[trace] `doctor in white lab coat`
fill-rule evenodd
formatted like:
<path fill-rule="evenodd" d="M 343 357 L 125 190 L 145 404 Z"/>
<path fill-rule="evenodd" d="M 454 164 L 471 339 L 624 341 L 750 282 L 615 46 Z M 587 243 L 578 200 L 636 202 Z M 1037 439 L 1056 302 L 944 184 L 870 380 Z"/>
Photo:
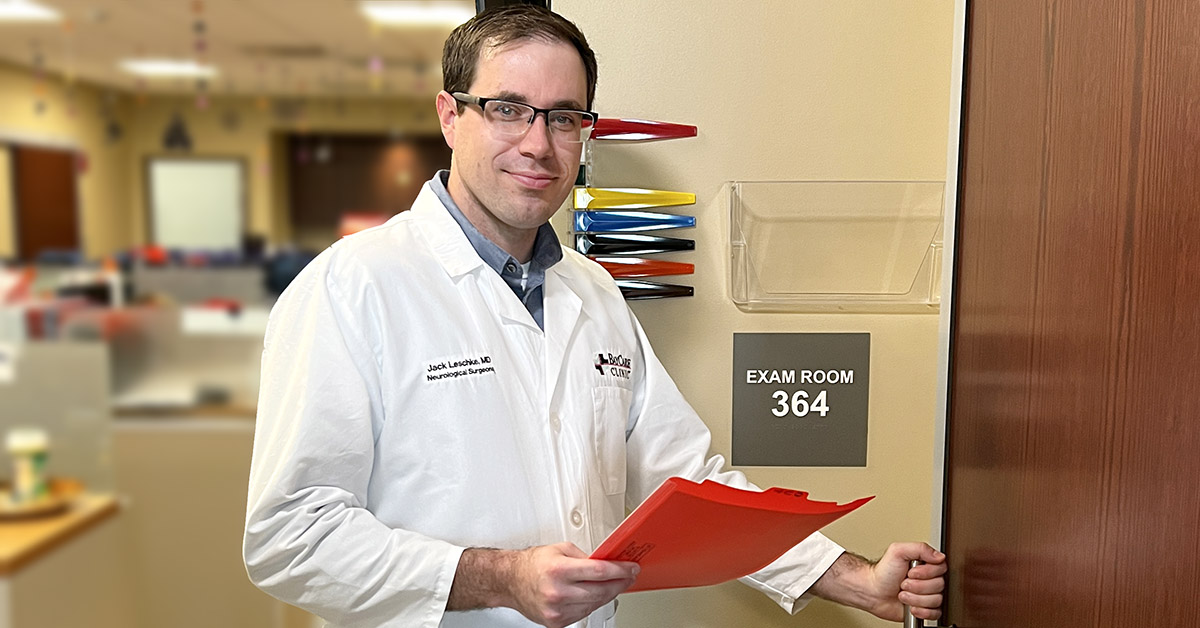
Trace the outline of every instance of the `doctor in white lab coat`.
<path fill-rule="evenodd" d="M 244 560 L 254 584 L 282 600 L 310 610 L 335 626 L 444 627 L 614 626 L 616 596 L 636 581 L 637 565 L 585 558 L 633 508 L 671 475 L 753 488 L 739 472 L 722 471 L 724 459 L 708 455 L 710 434 L 667 375 L 611 278 L 598 265 L 559 245 L 547 221 L 571 190 L 595 86 L 595 58 L 574 25 L 547 11 L 526 6 L 486 13 L 456 30 L 446 44 L 443 73 L 447 88 L 436 100 L 444 136 L 453 150 L 452 167 L 425 185 L 412 208 L 377 228 L 341 240 L 312 262 L 283 294 L 272 312 L 266 338 L 244 541 Z M 937 617 L 945 558 L 924 544 L 894 544 L 879 563 L 867 563 L 816 533 L 761 572 L 743 579 L 794 613 L 813 593 L 897 620 L 902 602 L 913 605 L 918 616 Z M 911 558 L 930 564 L 908 570 Z"/>

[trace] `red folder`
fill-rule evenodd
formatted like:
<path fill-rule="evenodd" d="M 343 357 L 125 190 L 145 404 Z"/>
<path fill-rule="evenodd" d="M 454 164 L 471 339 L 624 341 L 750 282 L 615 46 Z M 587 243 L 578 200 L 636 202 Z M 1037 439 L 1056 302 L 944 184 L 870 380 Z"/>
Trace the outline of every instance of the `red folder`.
<path fill-rule="evenodd" d="M 866 497 L 843 505 L 809 500 L 806 492 L 774 487 L 762 492 L 741 490 L 708 480 L 697 483 L 673 476 L 665 482 L 619 526 L 590 556 L 594 559 L 637 562 L 642 570 L 629 592 L 712 585 L 745 576 L 762 569 L 809 535 L 874 498 Z"/>

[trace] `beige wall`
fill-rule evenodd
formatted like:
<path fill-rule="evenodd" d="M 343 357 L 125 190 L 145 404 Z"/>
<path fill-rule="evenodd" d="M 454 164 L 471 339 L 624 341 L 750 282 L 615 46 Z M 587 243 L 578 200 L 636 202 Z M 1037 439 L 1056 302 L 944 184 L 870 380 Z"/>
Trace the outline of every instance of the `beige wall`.
<path fill-rule="evenodd" d="M 683 122 L 699 126 L 697 138 L 656 143 L 596 146 L 595 178 L 598 185 L 647 187 L 695 192 L 697 250 L 675 258 L 696 263 L 695 298 L 645 302 L 634 306 L 666 367 L 713 431 L 713 448 L 728 457 L 730 449 L 732 336 L 736 332 L 871 332 L 872 360 L 868 463 L 867 468 L 744 468 L 758 484 L 809 489 L 816 498 L 841 501 L 878 494 L 874 502 L 829 528 L 830 536 L 859 553 L 877 557 L 891 540 L 925 540 L 929 538 L 937 376 L 938 316 L 927 314 L 748 314 L 737 309 L 728 296 L 728 207 L 720 193 L 728 180 L 941 180 L 945 179 L 954 5 L 952 0 L 785 0 L 741 2 L 666 0 L 662 2 L 555 0 L 554 8 L 580 25 L 599 57 L 600 75 L 596 108 L 603 115 Z M 829 628 L 895 625 L 819 601 L 792 619 L 750 588 L 734 583 L 704 589 L 628 595 L 620 605 L 623 627 L 686 626 L 690 628 L 794 626 Z"/>
<path fill-rule="evenodd" d="M 127 159 L 126 142 L 109 142 L 106 136 L 106 118 L 102 112 L 107 108 L 118 122 L 125 125 L 130 99 L 81 83 L 75 85 L 74 116 L 69 111 L 66 85 L 57 77 L 48 78 L 43 99 L 47 106 L 43 113 L 37 114 L 34 104 L 37 97 L 35 76 L 24 70 L 0 64 L 0 143 L 18 143 L 79 150 L 87 157 L 88 169 L 78 178 L 79 212 L 85 256 L 97 258 L 129 245 L 128 221 L 130 200 L 126 181 Z M 0 253 L 12 250 L 12 214 L 0 215 L 5 224 L 0 229 Z M 11 182 L 0 181 L 4 186 L 0 193 L 11 195 Z"/>
<path fill-rule="evenodd" d="M 11 152 L 7 147 L 0 146 L 0 258 L 10 258 L 15 257 L 16 251 L 14 227 L 14 221 L 13 190 L 11 178 L 12 171 Z"/>

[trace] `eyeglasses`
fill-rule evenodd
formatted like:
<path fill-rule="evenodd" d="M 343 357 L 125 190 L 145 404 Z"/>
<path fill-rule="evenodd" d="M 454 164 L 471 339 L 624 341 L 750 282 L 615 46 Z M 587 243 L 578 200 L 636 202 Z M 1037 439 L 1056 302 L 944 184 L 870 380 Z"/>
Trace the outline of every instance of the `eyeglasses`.
<path fill-rule="evenodd" d="M 451 96 L 459 102 L 476 105 L 481 108 L 486 125 L 496 134 L 514 139 L 527 133 L 539 113 L 543 115 L 553 140 L 560 143 L 573 144 L 581 143 L 589 138 L 598 116 L 594 112 L 570 109 L 541 109 L 523 103 L 492 98 L 484 98 L 456 91 Z"/>

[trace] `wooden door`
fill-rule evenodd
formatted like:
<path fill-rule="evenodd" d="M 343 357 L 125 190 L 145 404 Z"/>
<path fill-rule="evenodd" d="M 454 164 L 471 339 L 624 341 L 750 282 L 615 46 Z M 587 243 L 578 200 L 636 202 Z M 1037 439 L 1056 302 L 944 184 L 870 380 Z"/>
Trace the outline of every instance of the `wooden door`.
<path fill-rule="evenodd" d="M 48 249 L 67 250 L 80 250 L 80 244 L 76 184 L 76 157 L 74 153 L 60 150 L 21 146 L 13 149 L 13 178 L 15 189 L 17 248 L 19 258 L 25 261 L 35 261 L 41 252 Z"/>
<path fill-rule="evenodd" d="M 951 566 L 946 618 L 962 628 L 1048 628 L 1148 626 L 1178 628 L 1200 627 L 1200 3 L 1195 0 L 975 0 L 968 12 L 964 123 L 952 340 L 946 539 Z"/>
<path fill-rule="evenodd" d="M 301 241 L 313 239 L 313 235 L 324 237 L 330 242 L 337 238 L 339 224 L 344 214 L 353 213 L 392 215 L 410 208 L 425 183 L 440 169 L 449 169 L 451 152 L 441 135 L 399 138 L 371 135 L 290 136 L 288 143 L 291 228 Z"/>

